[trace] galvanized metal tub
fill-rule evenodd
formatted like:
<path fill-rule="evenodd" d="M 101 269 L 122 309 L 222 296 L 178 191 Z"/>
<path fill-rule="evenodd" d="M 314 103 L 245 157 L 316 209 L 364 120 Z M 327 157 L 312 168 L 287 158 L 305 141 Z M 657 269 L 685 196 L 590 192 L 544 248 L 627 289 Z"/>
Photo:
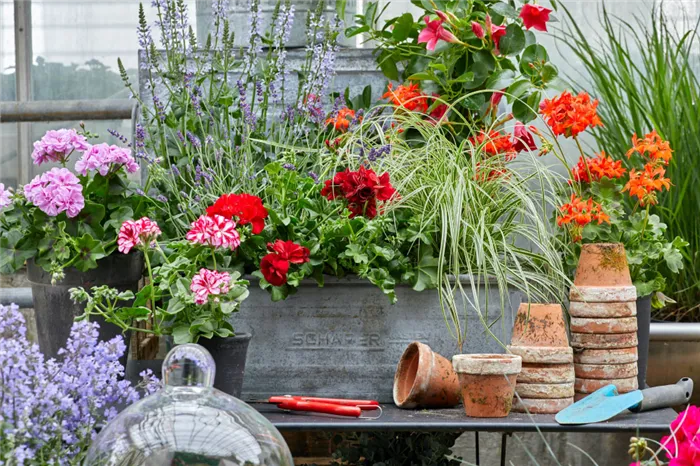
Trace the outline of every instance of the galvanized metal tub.
<path fill-rule="evenodd" d="M 237 332 L 247 332 L 253 335 L 249 349 L 242 398 L 247 401 L 266 399 L 270 396 L 289 394 L 377 399 L 382 402 L 392 402 L 392 386 L 396 366 L 404 349 L 412 341 L 421 341 L 449 359 L 458 352 L 456 342 L 447 329 L 436 289 L 417 293 L 407 286 L 397 287 L 398 304 L 392 305 L 380 290 L 367 281 L 356 278 L 328 278 L 322 288 L 312 281 L 302 283 L 297 293 L 280 302 L 271 302 L 268 292 L 260 289 L 256 280 L 251 278 L 250 295 L 232 321 Z M 509 294 L 509 303 L 502 319 L 497 288 L 492 283 L 487 296 L 485 286 L 480 301 L 485 310 L 488 297 L 488 321 L 494 334 L 505 344 L 510 340 L 514 316 L 520 301 L 520 293 L 513 289 Z M 503 348 L 486 332 L 475 311 L 471 309 L 467 322 L 467 337 L 463 352 L 504 352 Z"/>

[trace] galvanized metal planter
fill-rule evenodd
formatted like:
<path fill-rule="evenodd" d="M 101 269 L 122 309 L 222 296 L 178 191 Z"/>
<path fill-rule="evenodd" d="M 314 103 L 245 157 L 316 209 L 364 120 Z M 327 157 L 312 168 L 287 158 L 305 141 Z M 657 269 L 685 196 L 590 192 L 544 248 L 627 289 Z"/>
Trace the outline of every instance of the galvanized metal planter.
<path fill-rule="evenodd" d="M 237 331 L 253 334 L 249 349 L 242 398 L 247 401 L 265 399 L 272 395 L 294 394 L 378 399 L 382 402 L 392 402 L 392 386 L 397 363 L 406 346 L 413 341 L 425 342 L 435 351 L 450 359 L 457 351 L 456 343 L 448 332 L 436 289 L 417 293 L 407 286 L 397 288 L 398 303 L 392 306 L 385 295 L 368 281 L 355 278 L 338 279 L 329 277 L 321 289 L 312 281 L 302 283 L 297 294 L 281 302 L 271 302 L 268 292 L 260 289 L 255 279 L 251 280 L 250 295 L 232 321 Z M 520 293 L 514 290 L 510 294 L 510 305 L 502 320 L 498 292 L 494 285 L 480 297 L 482 305 L 488 301 L 488 321 L 494 334 L 505 343 L 509 340 L 516 310 L 520 302 Z M 463 352 L 504 352 L 503 348 L 485 331 L 473 309 L 467 322 L 468 334 Z"/>

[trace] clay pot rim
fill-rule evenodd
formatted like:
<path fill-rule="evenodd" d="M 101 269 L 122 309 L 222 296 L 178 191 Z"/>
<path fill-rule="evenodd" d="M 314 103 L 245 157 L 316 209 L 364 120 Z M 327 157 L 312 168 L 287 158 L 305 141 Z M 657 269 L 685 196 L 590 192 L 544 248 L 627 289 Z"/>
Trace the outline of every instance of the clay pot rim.
<path fill-rule="evenodd" d="M 606 286 L 573 285 L 569 291 L 570 301 L 575 302 L 607 303 L 612 302 L 632 302 L 637 300 L 637 293 L 634 285 Z"/>
<path fill-rule="evenodd" d="M 522 368 L 522 360 L 521 356 L 510 354 L 460 354 L 453 356 L 452 361 L 455 372 L 464 374 L 483 375 L 506 375 L 519 374 Z"/>
<path fill-rule="evenodd" d="M 414 341 L 408 345 L 400 357 L 394 379 L 393 394 L 394 403 L 399 407 L 409 408 L 418 406 L 414 399 L 419 387 L 424 386 L 427 382 L 423 376 L 420 366 L 427 363 L 429 353 L 432 351 L 430 347 L 420 342 Z M 399 379 L 402 374 L 408 370 L 408 365 L 413 359 L 409 357 L 412 353 L 416 353 L 416 357 L 418 357 L 418 365 L 410 390 L 406 393 L 404 397 L 401 396 Z M 429 379 L 430 370 L 426 372 Z"/>

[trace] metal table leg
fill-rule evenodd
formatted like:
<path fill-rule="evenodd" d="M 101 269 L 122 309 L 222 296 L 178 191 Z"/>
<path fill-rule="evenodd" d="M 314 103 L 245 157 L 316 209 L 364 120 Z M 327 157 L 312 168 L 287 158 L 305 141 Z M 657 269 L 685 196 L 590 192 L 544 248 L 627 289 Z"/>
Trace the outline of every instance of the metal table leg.
<path fill-rule="evenodd" d="M 476 466 L 480 466 L 479 442 L 479 432 L 475 430 L 475 464 Z"/>
<path fill-rule="evenodd" d="M 507 437 L 513 434 L 510 432 L 505 432 L 502 434 L 501 453 L 501 460 L 500 465 L 502 466 L 506 466 L 507 441 Z"/>

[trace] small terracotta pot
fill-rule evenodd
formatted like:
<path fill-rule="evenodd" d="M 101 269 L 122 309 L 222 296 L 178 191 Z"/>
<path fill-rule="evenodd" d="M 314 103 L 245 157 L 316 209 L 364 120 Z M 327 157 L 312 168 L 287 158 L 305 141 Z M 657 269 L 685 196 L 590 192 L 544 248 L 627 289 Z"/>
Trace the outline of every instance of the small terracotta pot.
<path fill-rule="evenodd" d="M 514 324 L 511 342 L 512 346 L 535 347 L 569 347 L 562 307 L 558 304 L 546 304 L 522 303 L 519 307 Z"/>
<path fill-rule="evenodd" d="M 466 415 L 471 417 L 488 418 L 506 417 L 511 409 L 517 378 L 522 366 L 522 358 L 516 355 L 508 354 L 463 354 L 453 356 L 453 365 L 459 379 Z"/>
<path fill-rule="evenodd" d="M 638 366 L 636 362 L 630 362 L 632 363 L 618 364 L 574 364 L 575 372 L 576 377 L 586 379 L 619 379 L 637 376 L 638 372 Z"/>
<path fill-rule="evenodd" d="M 638 341 L 636 332 L 632 333 L 604 334 L 595 334 L 579 333 L 571 332 L 571 344 L 573 348 L 596 349 L 612 349 L 637 347 Z"/>
<path fill-rule="evenodd" d="M 615 334 L 637 332 L 637 317 L 611 318 L 586 318 L 572 317 L 570 325 L 572 332 L 594 334 Z"/>
<path fill-rule="evenodd" d="M 522 368 L 517 380 L 518 386 L 522 383 L 535 384 L 555 384 L 573 382 L 575 378 L 574 368 L 573 364 L 547 364 L 527 363 L 523 361 Z"/>
<path fill-rule="evenodd" d="M 459 381 L 450 361 L 435 352 L 428 346 L 419 342 L 413 342 L 407 348 L 402 355 L 395 374 L 393 392 L 394 403 L 400 408 L 411 409 L 419 407 L 437 408 L 455 407 L 461 401 Z"/>
<path fill-rule="evenodd" d="M 628 378 L 614 379 L 589 379 L 577 378 L 575 382 L 575 389 L 576 393 L 585 393 L 590 394 L 603 387 L 612 384 L 616 386 L 618 393 L 627 393 L 638 389 L 638 381 L 636 376 Z"/>
<path fill-rule="evenodd" d="M 527 363 L 544 364 L 569 364 L 573 362 L 573 350 L 571 346 L 561 347 L 538 347 L 516 346 L 510 345 L 506 347 L 510 353 L 521 356 L 523 361 Z"/>
<path fill-rule="evenodd" d="M 513 400 L 513 412 L 536 414 L 555 414 L 574 403 L 574 397 L 566 397 L 568 398 L 554 399 L 532 399 L 522 398 Z"/>
<path fill-rule="evenodd" d="M 594 243 L 594 244 L 583 244 L 576 271 L 574 281 L 574 286 L 610 287 L 631 286 L 632 282 L 626 257 L 624 246 L 620 243 Z"/>
<path fill-rule="evenodd" d="M 547 384 L 532 384 L 518 383 L 516 387 L 516 392 L 521 398 L 536 399 L 551 399 L 568 398 L 574 396 L 574 382 L 567 382 L 569 383 Z"/>
<path fill-rule="evenodd" d="M 612 349 L 589 349 L 577 350 L 574 354 L 574 362 L 580 364 L 622 364 L 635 362 L 636 363 L 638 359 L 638 351 L 636 346 L 635 347 Z"/>
<path fill-rule="evenodd" d="M 591 318 L 616 318 L 633 317 L 637 315 L 636 301 L 620 302 L 602 302 L 598 303 L 590 302 L 581 302 L 573 301 L 569 303 L 569 312 L 572 317 Z"/>

